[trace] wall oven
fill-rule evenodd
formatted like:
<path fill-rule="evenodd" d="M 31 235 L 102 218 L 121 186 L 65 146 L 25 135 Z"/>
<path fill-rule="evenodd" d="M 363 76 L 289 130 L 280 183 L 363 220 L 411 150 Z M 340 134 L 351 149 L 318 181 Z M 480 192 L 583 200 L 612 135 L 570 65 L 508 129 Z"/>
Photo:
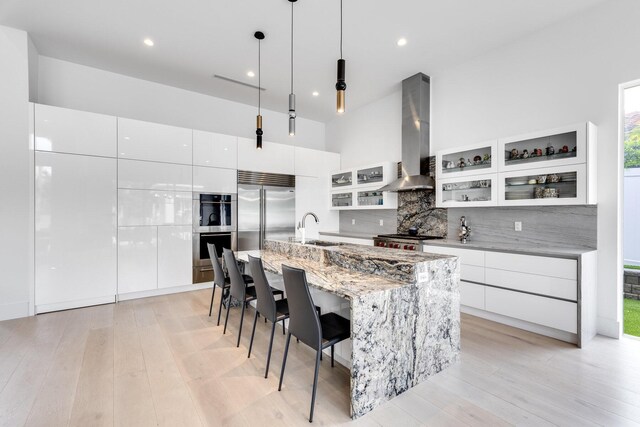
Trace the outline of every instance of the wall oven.
<path fill-rule="evenodd" d="M 219 257 L 221 257 L 223 248 L 237 250 L 237 194 L 193 193 L 193 283 L 213 281 L 213 270 L 208 252 L 207 244 L 210 243 L 215 245 Z"/>

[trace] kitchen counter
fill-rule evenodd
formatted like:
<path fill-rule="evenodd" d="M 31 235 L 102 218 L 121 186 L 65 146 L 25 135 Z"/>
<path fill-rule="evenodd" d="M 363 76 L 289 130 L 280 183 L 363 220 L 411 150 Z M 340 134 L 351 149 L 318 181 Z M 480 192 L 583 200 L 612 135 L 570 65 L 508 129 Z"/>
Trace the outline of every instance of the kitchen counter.
<path fill-rule="evenodd" d="M 512 243 L 482 242 L 471 241 L 463 244 L 459 240 L 449 239 L 444 240 L 430 240 L 425 246 L 437 246 L 477 250 L 514 253 L 526 255 L 541 256 L 572 259 L 579 259 L 583 254 L 597 250 L 595 248 L 575 247 L 553 247 L 535 246 L 526 244 Z"/>
<path fill-rule="evenodd" d="M 441 371 L 459 359 L 460 343 L 460 323 L 459 262 L 456 257 L 417 252 L 396 251 L 360 245 L 338 244 L 331 246 L 319 246 L 277 241 L 266 241 L 264 250 L 258 251 L 238 252 L 238 259 L 246 261 L 249 254 L 260 256 L 266 269 L 281 275 L 283 264 L 305 269 L 310 287 L 343 298 L 349 305 L 349 315 L 351 322 L 351 416 L 356 418 Z"/>
<path fill-rule="evenodd" d="M 372 240 L 378 234 L 369 233 L 347 232 L 331 232 L 321 231 L 317 234 L 319 234 L 321 238 L 323 235 L 326 236 L 342 237 L 360 239 Z"/>

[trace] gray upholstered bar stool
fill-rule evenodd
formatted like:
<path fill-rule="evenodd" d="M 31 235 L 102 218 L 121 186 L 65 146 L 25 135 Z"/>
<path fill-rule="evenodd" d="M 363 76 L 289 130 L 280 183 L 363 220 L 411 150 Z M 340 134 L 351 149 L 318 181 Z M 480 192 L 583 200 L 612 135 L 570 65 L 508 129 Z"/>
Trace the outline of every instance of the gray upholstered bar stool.
<path fill-rule="evenodd" d="M 350 321 L 335 313 L 330 313 L 319 315 L 315 308 L 309 289 L 304 270 L 283 265 L 282 269 L 289 308 L 289 325 L 278 390 L 281 390 L 291 336 L 293 335 L 305 344 L 316 350 L 316 358 L 314 379 L 310 411 L 309 422 L 312 422 L 314 410 L 321 353 L 323 349 L 331 347 L 331 366 L 334 367 L 334 345 L 350 337 Z"/>
<path fill-rule="evenodd" d="M 289 318 L 289 311 L 287 298 L 283 299 L 275 300 L 274 295 L 268 282 L 261 259 L 253 256 L 249 256 L 249 262 L 250 270 L 255 281 L 254 283 L 257 295 L 256 309 L 248 354 L 250 358 L 254 337 L 258 314 L 263 316 L 272 323 L 270 339 L 267 357 L 265 373 L 265 378 L 267 378 L 269 369 L 273 342 L 276 323 L 282 321 L 282 325 L 283 335 L 285 332 L 285 320 Z"/>
<path fill-rule="evenodd" d="M 241 304 L 241 316 L 238 334 L 237 346 L 238 348 L 240 342 L 245 310 L 247 304 L 257 298 L 256 290 L 254 286 L 248 287 L 244 280 L 240 272 L 234 253 L 230 250 L 224 247 L 223 252 L 223 257 L 229 274 L 230 284 L 230 297 L 238 300 Z M 230 299 L 225 319 L 223 334 L 226 333 L 231 301 Z M 277 294 L 282 297 L 284 293 L 283 291 L 277 289 L 271 288 L 273 295 Z"/>
<path fill-rule="evenodd" d="M 207 246 L 214 273 L 214 281 L 210 306 L 209 316 L 211 317 L 216 287 L 220 287 L 221 293 L 217 323 L 218 327 L 220 323 L 221 311 L 223 303 L 225 290 L 230 289 L 230 281 L 228 276 L 226 276 L 223 269 L 214 244 L 208 243 Z M 248 275 L 242 274 L 242 278 L 246 284 L 253 283 L 253 278 Z"/>

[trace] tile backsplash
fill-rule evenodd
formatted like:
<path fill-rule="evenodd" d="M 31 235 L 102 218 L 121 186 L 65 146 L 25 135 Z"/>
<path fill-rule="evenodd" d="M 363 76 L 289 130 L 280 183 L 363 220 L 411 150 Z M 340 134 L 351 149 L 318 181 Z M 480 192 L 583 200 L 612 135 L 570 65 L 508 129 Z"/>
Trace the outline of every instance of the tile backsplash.
<path fill-rule="evenodd" d="M 465 216 L 468 224 L 471 228 L 471 241 L 490 243 L 512 242 L 538 246 L 553 246 L 558 247 L 575 246 L 593 248 L 597 248 L 597 206 L 551 206 L 537 207 L 530 206 L 524 207 L 448 208 L 449 237 L 455 239 L 458 234 L 459 220 L 461 216 Z M 522 222 L 522 231 L 515 231 L 515 221 Z"/>
<path fill-rule="evenodd" d="M 361 233 L 365 233 L 373 235 L 384 234 L 391 234 L 396 233 L 397 225 L 397 210 L 393 209 L 376 209 L 374 210 L 360 210 L 340 211 L 339 216 L 339 228 L 341 232 Z M 382 219 L 383 225 L 379 226 Z"/>

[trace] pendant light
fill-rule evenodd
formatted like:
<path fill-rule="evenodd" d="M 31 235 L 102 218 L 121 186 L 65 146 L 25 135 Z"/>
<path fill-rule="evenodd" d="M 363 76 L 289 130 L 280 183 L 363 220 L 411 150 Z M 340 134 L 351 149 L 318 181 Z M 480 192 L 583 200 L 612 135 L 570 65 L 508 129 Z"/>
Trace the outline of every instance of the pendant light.
<path fill-rule="evenodd" d="M 295 133 L 295 120 L 296 116 L 295 105 L 294 82 L 294 3 L 298 0 L 288 0 L 291 4 L 291 91 L 289 95 L 289 135 L 294 137 Z"/>
<path fill-rule="evenodd" d="M 256 120 L 256 147 L 258 150 L 262 150 L 262 137 L 263 133 L 262 128 L 261 103 L 261 90 L 262 92 L 261 83 L 261 42 L 265 37 L 264 33 L 260 31 L 255 31 L 254 36 L 258 41 L 258 114 Z"/>
<path fill-rule="evenodd" d="M 343 4 L 342 0 L 340 0 L 340 58 L 337 62 L 337 81 L 336 85 L 337 95 L 337 113 L 343 113 L 345 110 L 345 91 L 347 87 L 345 80 L 345 70 L 346 64 L 343 58 Z"/>

